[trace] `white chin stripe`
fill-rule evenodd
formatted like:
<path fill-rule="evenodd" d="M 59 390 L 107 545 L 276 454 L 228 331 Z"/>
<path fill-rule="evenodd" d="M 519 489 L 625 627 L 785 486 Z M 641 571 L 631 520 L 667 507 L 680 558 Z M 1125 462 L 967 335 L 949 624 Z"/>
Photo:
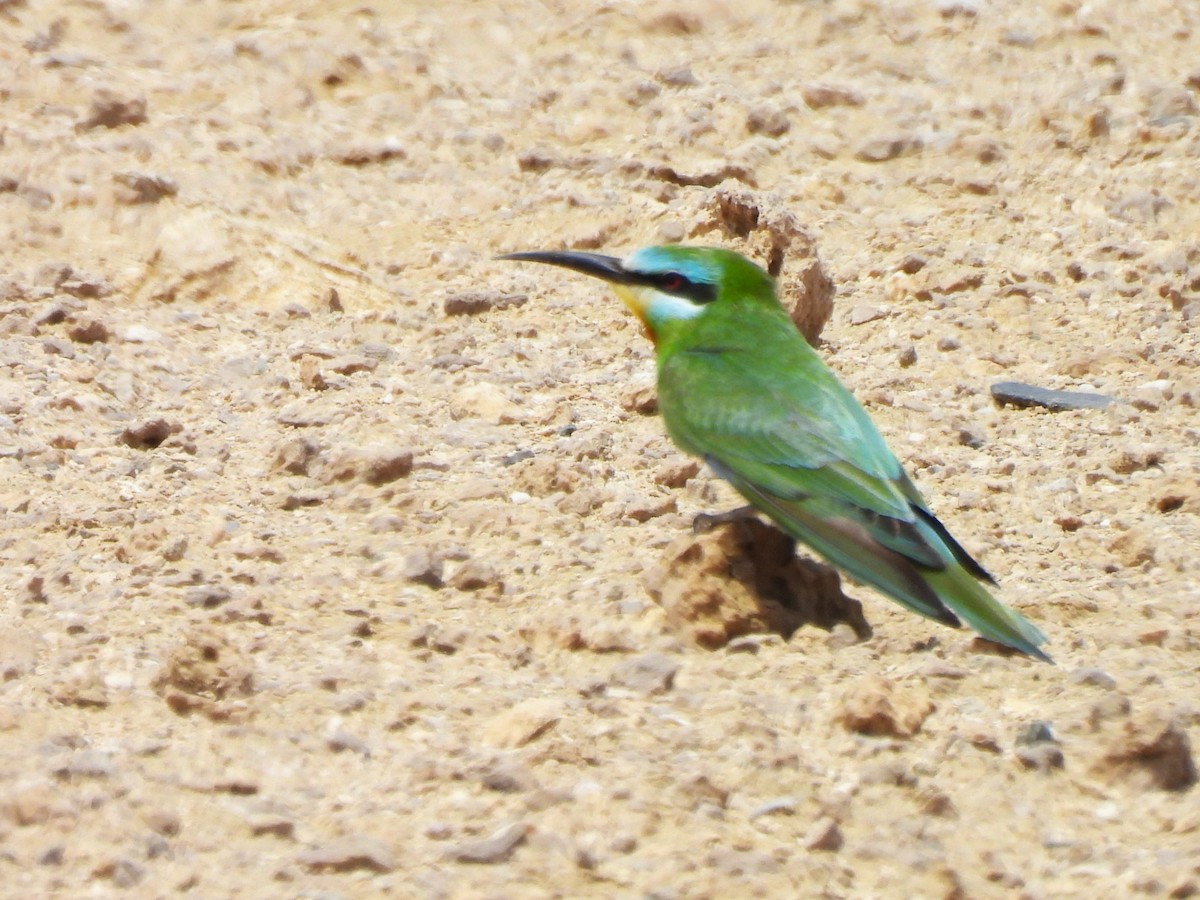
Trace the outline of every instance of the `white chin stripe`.
<path fill-rule="evenodd" d="M 652 323 L 684 320 L 693 318 L 703 313 L 704 307 L 685 298 L 660 292 L 650 288 L 641 288 L 635 290 L 644 311 L 645 318 Z"/>

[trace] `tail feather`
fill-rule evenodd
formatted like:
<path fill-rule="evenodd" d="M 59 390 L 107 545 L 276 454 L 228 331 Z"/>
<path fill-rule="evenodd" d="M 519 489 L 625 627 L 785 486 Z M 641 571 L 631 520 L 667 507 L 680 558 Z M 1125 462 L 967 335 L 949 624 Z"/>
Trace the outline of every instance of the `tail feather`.
<path fill-rule="evenodd" d="M 920 570 L 903 556 L 874 540 L 863 526 L 848 520 L 818 515 L 807 509 L 804 501 L 784 500 L 763 492 L 746 482 L 735 478 L 730 480 L 747 499 L 793 537 L 806 544 L 858 580 L 875 587 L 915 613 L 953 627 L 960 626 L 959 620 L 927 582 Z"/>
<path fill-rule="evenodd" d="M 1045 635 L 1034 625 L 1017 612 L 997 601 L 979 581 L 961 565 L 954 564 L 941 571 L 926 571 L 923 576 L 943 602 L 960 616 L 978 633 L 989 640 L 1006 645 L 1041 661 L 1052 662 L 1051 658 L 1039 648 L 1046 640 Z"/>
<path fill-rule="evenodd" d="M 944 624 L 957 627 L 961 619 L 986 639 L 1011 647 L 1031 657 L 1050 663 L 1051 659 L 1040 647 L 1047 640 L 1039 629 L 1014 610 L 995 599 L 980 580 L 992 581 L 991 576 L 953 539 L 939 521 L 918 505 L 916 522 L 928 544 L 945 561 L 942 569 L 922 565 L 881 544 L 862 524 L 832 514 L 813 498 L 785 499 L 759 489 L 710 457 L 710 464 L 761 511 L 793 537 L 806 544 L 853 577 L 883 592 L 910 610 Z"/>

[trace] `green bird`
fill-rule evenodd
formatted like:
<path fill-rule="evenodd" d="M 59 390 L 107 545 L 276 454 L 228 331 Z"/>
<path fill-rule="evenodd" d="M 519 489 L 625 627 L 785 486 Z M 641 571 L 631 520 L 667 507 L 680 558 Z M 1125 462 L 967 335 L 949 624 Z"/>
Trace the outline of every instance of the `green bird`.
<path fill-rule="evenodd" d="M 719 248 L 659 246 L 640 249 L 625 259 L 584 252 L 519 252 L 498 257 L 560 266 L 605 280 L 642 322 L 656 349 L 659 409 L 671 440 L 684 452 L 699 457 L 779 527 L 864 584 L 870 585 L 914 612 L 955 628 L 964 620 L 983 637 L 1049 663 L 1042 632 L 1021 615 L 997 601 L 984 586 L 995 582 L 936 518 L 861 405 L 801 335 L 777 299 L 773 279 L 766 271 L 737 253 Z"/>

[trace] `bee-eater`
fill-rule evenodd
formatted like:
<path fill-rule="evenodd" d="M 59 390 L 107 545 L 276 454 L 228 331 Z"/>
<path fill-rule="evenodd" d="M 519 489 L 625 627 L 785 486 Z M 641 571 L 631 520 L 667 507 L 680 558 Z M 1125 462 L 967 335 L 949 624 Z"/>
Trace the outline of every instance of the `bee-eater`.
<path fill-rule="evenodd" d="M 798 331 L 777 299 L 773 279 L 763 269 L 735 252 L 716 248 L 662 246 L 640 249 L 625 259 L 575 251 L 511 253 L 498 258 L 558 265 L 606 280 L 641 321 L 656 348 L 658 404 L 668 435 L 681 450 L 699 457 L 779 527 L 861 582 L 870 585 L 916 613 L 956 628 L 963 619 L 983 637 L 1047 662 L 1042 632 L 1018 613 L 997 601 L 984 586 L 995 582 L 940 523 L 860 405 Z"/>

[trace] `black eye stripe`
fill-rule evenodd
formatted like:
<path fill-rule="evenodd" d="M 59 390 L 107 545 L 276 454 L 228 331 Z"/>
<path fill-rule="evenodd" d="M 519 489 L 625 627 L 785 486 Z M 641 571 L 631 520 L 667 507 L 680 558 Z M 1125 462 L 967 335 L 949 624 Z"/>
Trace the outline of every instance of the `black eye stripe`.
<path fill-rule="evenodd" d="M 645 283 L 661 291 L 686 298 L 696 303 L 704 304 L 714 301 L 717 295 L 717 289 L 715 284 L 692 281 L 676 271 L 645 276 Z"/>

